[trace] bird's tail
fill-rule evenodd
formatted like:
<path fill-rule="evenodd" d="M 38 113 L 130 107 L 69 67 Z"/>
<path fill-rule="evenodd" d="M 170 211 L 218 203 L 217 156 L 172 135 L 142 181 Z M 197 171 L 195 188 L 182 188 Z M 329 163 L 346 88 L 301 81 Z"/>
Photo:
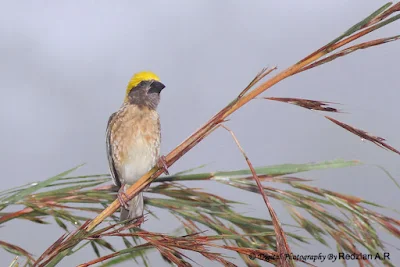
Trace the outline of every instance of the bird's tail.
<path fill-rule="evenodd" d="M 120 221 L 123 221 L 129 219 L 134 219 L 139 218 L 143 216 L 144 209 L 144 205 L 143 192 L 141 192 L 128 202 L 128 210 L 123 207 L 121 207 Z"/>

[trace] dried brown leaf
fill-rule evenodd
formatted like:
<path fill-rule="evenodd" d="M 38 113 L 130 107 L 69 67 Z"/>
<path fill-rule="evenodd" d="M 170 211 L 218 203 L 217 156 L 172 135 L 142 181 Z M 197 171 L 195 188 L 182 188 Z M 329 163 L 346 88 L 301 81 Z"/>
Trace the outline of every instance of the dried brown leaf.
<path fill-rule="evenodd" d="M 307 99 L 297 98 L 293 98 L 273 97 L 264 97 L 264 99 L 276 101 L 283 102 L 295 105 L 311 110 L 315 110 L 329 112 L 335 112 L 340 113 L 341 111 L 335 108 L 327 106 L 329 105 L 327 104 L 338 104 L 336 103 L 324 101 L 320 101 Z"/>
<path fill-rule="evenodd" d="M 342 57 L 349 54 L 361 49 L 364 49 L 375 46 L 394 41 L 400 39 L 400 35 L 396 35 L 398 36 L 395 36 L 384 38 L 374 40 L 351 46 L 340 51 L 315 62 L 303 68 L 300 72 L 310 69 L 329 62 L 334 60 L 339 57 Z"/>
<path fill-rule="evenodd" d="M 394 152 L 400 155 L 400 151 L 397 150 L 391 146 L 385 143 L 384 141 L 386 141 L 384 138 L 376 136 L 371 135 L 365 131 L 358 129 L 327 116 L 325 116 L 326 118 L 345 129 L 354 134 L 379 146 L 383 148 L 385 148 Z"/>
<path fill-rule="evenodd" d="M 7 242 L 3 241 L 0 240 L 0 246 L 6 247 L 7 248 L 12 251 L 14 251 L 20 254 L 21 255 L 25 256 L 28 260 L 33 262 L 34 260 L 34 259 L 31 254 L 27 251 L 16 245 L 11 244 Z"/>

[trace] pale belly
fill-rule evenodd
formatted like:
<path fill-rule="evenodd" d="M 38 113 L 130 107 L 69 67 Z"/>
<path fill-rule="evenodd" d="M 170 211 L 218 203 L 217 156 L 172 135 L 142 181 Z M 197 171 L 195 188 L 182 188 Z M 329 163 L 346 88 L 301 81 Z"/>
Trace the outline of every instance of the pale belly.
<path fill-rule="evenodd" d="M 159 155 L 161 137 L 160 132 L 159 116 L 155 110 L 150 110 L 147 108 L 139 108 L 133 105 L 127 105 L 121 109 L 115 119 L 111 133 L 113 158 L 119 181 L 123 184 L 133 184 L 153 167 L 156 165 Z"/>
<path fill-rule="evenodd" d="M 125 159 L 121 177 L 123 181 L 122 183 L 130 185 L 134 183 L 145 174 L 153 167 L 156 165 L 159 153 L 159 148 L 142 141 L 141 138 L 138 138 L 135 145 L 133 149 L 128 150 L 128 157 Z"/>

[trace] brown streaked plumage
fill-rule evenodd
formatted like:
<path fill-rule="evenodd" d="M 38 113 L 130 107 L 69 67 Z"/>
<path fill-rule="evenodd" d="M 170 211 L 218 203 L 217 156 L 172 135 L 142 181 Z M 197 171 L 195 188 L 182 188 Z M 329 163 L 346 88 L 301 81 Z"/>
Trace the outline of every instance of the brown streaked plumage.
<path fill-rule="evenodd" d="M 108 122 L 106 136 L 108 160 L 113 181 L 120 189 L 119 194 L 124 194 L 125 187 L 133 184 L 153 167 L 157 164 L 160 154 L 160 149 L 161 133 L 159 116 L 156 109 L 160 100 L 160 93 L 164 86 L 153 73 L 146 72 L 142 72 L 133 76 L 128 86 L 132 86 L 132 88 L 128 88 L 124 103 L 118 111 L 112 114 Z M 143 216 L 144 205 L 143 202 L 143 193 L 141 192 L 128 203 L 122 203 L 121 212 L 121 220 L 134 219 Z M 120 201 L 123 199 L 119 196 Z"/>

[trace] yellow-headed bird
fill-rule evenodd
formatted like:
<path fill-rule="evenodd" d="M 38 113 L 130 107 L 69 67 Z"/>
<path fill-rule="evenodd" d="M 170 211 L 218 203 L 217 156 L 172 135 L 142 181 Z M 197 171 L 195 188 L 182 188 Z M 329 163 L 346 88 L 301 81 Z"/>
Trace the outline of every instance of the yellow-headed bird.
<path fill-rule="evenodd" d="M 127 203 L 123 200 L 124 190 L 131 185 L 158 163 L 167 172 L 164 157 L 160 157 L 160 149 L 161 133 L 159 116 L 156 110 L 160 100 L 160 92 L 166 87 L 160 81 L 157 75 L 151 72 L 145 71 L 137 73 L 133 76 L 128 84 L 124 101 L 120 109 L 111 115 L 108 122 L 106 133 L 107 152 L 110 170 L 113 182 L 120 188 L 118 192 L 118 198 L 121 203 L 121 220 L 142 218 L 144 209 L 143 193 L 141 192 Z"/>

